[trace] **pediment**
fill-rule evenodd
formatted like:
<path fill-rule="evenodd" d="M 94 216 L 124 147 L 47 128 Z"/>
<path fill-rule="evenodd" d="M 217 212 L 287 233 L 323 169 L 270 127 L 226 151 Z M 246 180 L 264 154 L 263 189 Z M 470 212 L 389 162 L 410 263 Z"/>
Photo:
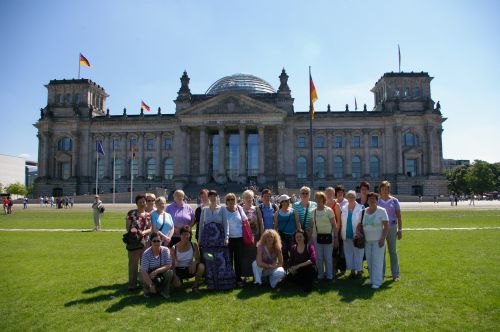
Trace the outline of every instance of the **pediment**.
<path fill-rule="evenodd" d="M 202 102 L 191 107 L 183 110 L 176 115 L 180 116 L 194 116 L 235 115 L 275 115 L 284 116 L 288 113 L 286 111 L 261 101 L 255 99 L 247 95 L 236 93 L 225 93 Z"/>

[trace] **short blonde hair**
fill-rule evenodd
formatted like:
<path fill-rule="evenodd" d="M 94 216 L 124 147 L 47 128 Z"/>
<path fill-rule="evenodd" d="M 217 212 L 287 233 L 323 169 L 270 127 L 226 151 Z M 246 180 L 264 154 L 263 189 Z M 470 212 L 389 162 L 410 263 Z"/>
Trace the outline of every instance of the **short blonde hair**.
<path fill-rule="evenodd" d="M 185 194 L 183 190 L 179 189 L 177 189 L 173 194 L 174 198 L 176 196 L 182 195 L 182 197 L 185 197 Z"/>
<path fill-rule="evenodd" d="M 254 196 L 254 192 L 251 190 L 245 190 L 242 194 L 242 198 L 244 199 L 248 197 L 251 197 L 253 200 Z"/>
<path fill-rule="evenodd" d="M 354 190 L 350 190 L 346 193 L 345 197 L 346 196 L 347 199 L 350 195 L 351 196 L 355 198 L 356 198 L 356 192 Z"/>
<path fill-rule="evenodd" d="M 391 185 L 389 181 L 385 180 L 381 182 L 379 186 L 379 192 L 381 188 L 385 187 L 390 188 Z"/>
<path fill-rule="evenodd" d="M 157 205 L 161 202 L 165 204 L 166 204 L 166 198 L 163 196 L 158 196 L 155 201 L 156 206 Z"/>
<path fill-rule="evenodd" d="M 237 198 L 235 194 L 233 193 L 227 193 L 224 199 L 225 204 L 227 202 L 228 198 L 234 198 L 234 199 L 237 204 Z"/>
<path fill-rule="evenodd" d="M 311 189 L 309 187 L 305 186 L 304 186 L 300 188 L 299 192 L 301 192 L 305 191 L 309 193 L 311 192 Z"/>
<path fill-rule="evenodd" d="M 146 199 L 149 198 L 154 198 L 152 199 L 156 200 L 156 195 L 153 193 L 145 193 Z"/>
<path fill-rule="evenodd" d="M 327 199 L 327 197 L 325 193 L 321 191 L 319 191 L 315 193 L 315 200 L 316 202 L 320 199 L 324 200 L 323 201 L 323 203 L 326 203 Z"/>
<path fill-rule="evenodd" d="M 334 195 L 335 193 L 335 189 L 332 187 L 330 186 L 325 189 L 325 193 L 332 192 L 333 192 Z"/>

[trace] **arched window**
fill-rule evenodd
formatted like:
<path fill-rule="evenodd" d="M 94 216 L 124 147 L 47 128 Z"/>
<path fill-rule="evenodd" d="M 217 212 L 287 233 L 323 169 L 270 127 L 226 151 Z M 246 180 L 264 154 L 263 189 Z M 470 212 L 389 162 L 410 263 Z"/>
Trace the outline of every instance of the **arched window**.
<path fill-rule="evenodd" d="M 316 136 L 315 143 L 315 147 L 318 148 L 325 148 L 326 146 L 325 139 L 326 138 L 322 136 L 318 136 L 317 138 Z"/>
<path fill-rule="evenodd" d="M 138 174 L 138 161 L 137 159 L 133 159 L 132 161 L 131 159 L 131 173 L 134 179 L 137 178 Z"/>
<path fill-rule="evenodd" d="M 68 137 L 62 137 L 58 142 L 58 150 L 61 151 L 71 151 L 72 149 L 72 140 Z"/>
<path fill-rule="evenodd" d="M 104 160 L 101 160 L 100 158 L 98 165 L 98 179 L 103 179 L 105 174 L 104 173 Z"/>
<path fill-rule="evenodd" d="M 315 178 L 325 179 L 325 161 L 323 157 L 319 156 L 315 158 L 314 167 L 314 174 Z"/>
<path fill-rule="evenodd" d="M 122 174 L 122 161 L 120 159 L 116 159 L 114 163 L 114 167 L 115 179 L 117 179 L 121 178 Z"/>
<path fill-rule="evenodd" d="M 335 178 L 343 178 L 344 172 L 344 168 L 343 161 L 342 157 L 338 156 L 336 156 L 334 157 L 333 168 L 333 174 Z"/>
<path fill-rule="evenodd" d="M 353 156 L 351 160 L 351 168 L 352 178 L 360 178 L 361 176 L 361 158 L 358 156 Z"/>
<path fill-rule="evenodd" d="M 303 157 L 299 157 L 297 160 L 296 168 L 297 178 L 307 178 L 307 160 Z"/>
<path fill-rule="evenodd" d="M 379 158 L 376 156 L 371 156 L 370 159 L 370 176 L 373 177 L 379 177 L 380 173 L 379 167 L 380 168 Z"/>
<path fill-rule="evenodd" d="M 155 176 L 156 172 L 156 163 L 155 159 L 152 158 L 147 161 L 146 170 L 146 175 L 148 180 L 153 180 Z"/>
<path fill-rule="evenodd" d="M 164 161 L 164 178 L 167 179 L 172 179 L 173 177 L 173 171 L 174 165 L 173 167 L 173 162 L 172 158 L 166 158 Z"/>
<path fill-rule="evenodd" d="M 413 133 L 409 132 L 404 134 L 404 146 L 408 147 L 419 146 L 419 139 L 417 135 Z"/>

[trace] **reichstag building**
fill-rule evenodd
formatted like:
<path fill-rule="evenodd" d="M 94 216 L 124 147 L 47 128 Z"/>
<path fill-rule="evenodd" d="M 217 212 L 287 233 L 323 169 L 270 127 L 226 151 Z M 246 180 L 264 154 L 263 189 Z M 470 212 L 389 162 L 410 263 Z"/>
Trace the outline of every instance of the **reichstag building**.
<path fill-rule="evenodd" d="M 103 87 L 87 79 L 50 81 L 48 85 L 48 103 L 41 111 L 37 124 L 39 143 L 39 175 L 35 184 L 35 193 L 60 195 L 94 193 L 97 175 L 100 192 L 111 193 L 114 182 L 116 192 L 129 192 L 132 178 L 134 191 L 182 188 L 195 192 L 203 185 L 242 187 L 254 183 L 280 190 L 293 189 L 314 183 L 315 189 L 340 184 L 355 189 L 364 178 L 374 185 L 387 178 L 393 184 L 392 192 L 401 195 L 434 195 L 447 193 L 446 181 L 442 174 L 442 123 L 446 120 L 431 97 L 431 77 L 426 73 L 385 73 L 373 86 L 374 106 L 371 110 L 353 111 L 348 109 L 337 111 L 316 111 L 312 135 L 309 129 L 309 114 L 307 110 L 296 112 L 287 74 L 283 68 L 277 89 L 263 79 L 247 74 L 237 74 L 221 78 L 211 85 L 205 93 L 193 94 L 189 87 L 190 79 L 185 71 L 180 79 L 180 86 L 175 103 L 175 114 L 163 114 L 161 109 L 133 115 L 124 110 L 113 116 L 106 108 L 107 94 Z M 96 144 L 101 141 L 105 151 L 96 167 Z M 310 137 L 314 146 L 312 168 L 310 161 Z"/>

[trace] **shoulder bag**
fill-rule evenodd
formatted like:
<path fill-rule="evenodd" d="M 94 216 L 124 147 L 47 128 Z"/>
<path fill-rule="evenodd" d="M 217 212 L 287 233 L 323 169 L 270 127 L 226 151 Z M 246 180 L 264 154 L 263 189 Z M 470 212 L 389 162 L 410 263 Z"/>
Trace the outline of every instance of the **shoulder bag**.
<path fill-rule="evenodd" d="M 356 248 L 363 249 L 365 245 L 365 239 L 363 225 L 363 220 L 365 212 L 365 208 L 363 208 L 362 211 L 361 219 L 359 223 L 356 228 L 356 233 L 353 240 L 353 243 Z"/>
<path fill-rule="evenodd" d="M 240 215 L 241 220 L 242 224 L 242 233 L 243 241 L 246 246 L 253 246 L 254 244 L 254 237 L 252 233 L 250 225 L 248 221 L 248 219 L 244 219 L 240 209 L 242 208 L 239 205 L 237 208 Z"/>

